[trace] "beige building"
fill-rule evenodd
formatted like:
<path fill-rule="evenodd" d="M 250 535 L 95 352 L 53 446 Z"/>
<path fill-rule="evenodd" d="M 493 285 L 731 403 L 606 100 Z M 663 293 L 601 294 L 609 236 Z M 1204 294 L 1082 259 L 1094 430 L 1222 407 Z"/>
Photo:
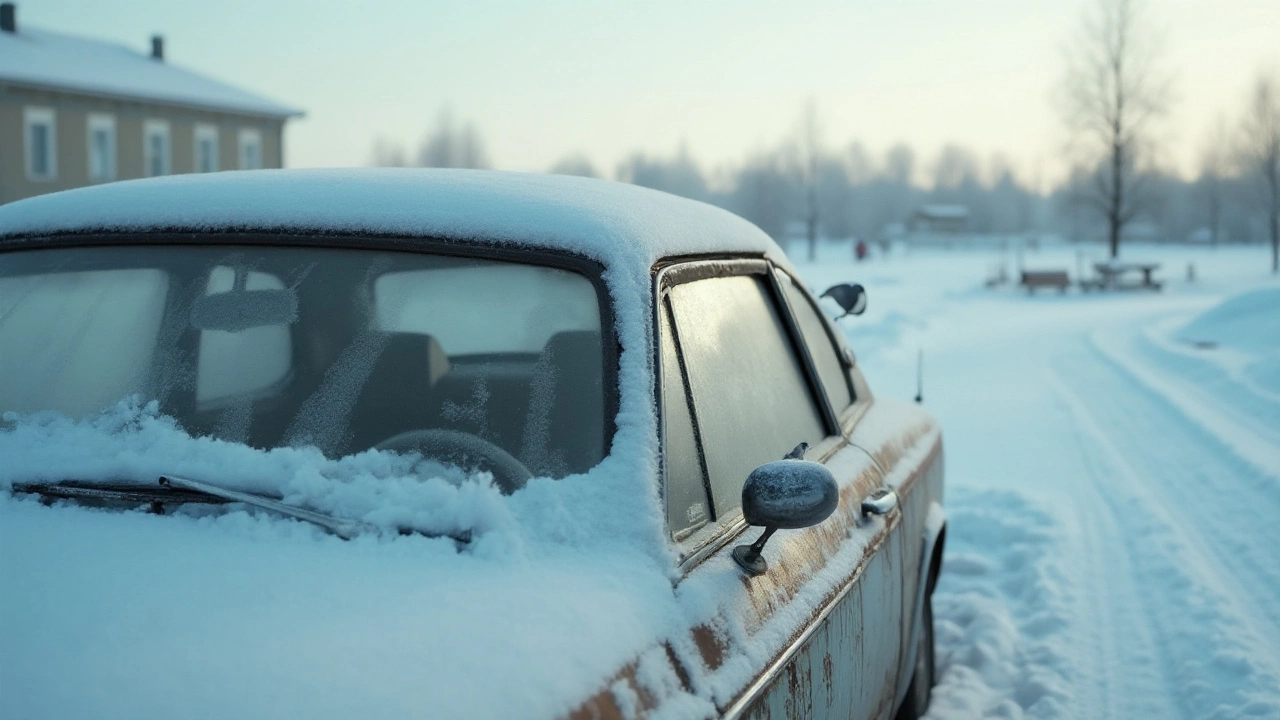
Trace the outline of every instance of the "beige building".
<path fill-rule="evenodd" d="M 0 203 L 91 184 L 160 175 L 238 169 L 278 168 L 283 166 L 283 127 L 287 119 L 301 116 L 302 112 L 165 62 L 162 37 L 153 37 L 150 55 L 117 44 L 18 26 L 14 3 L 0 3 Z"/>

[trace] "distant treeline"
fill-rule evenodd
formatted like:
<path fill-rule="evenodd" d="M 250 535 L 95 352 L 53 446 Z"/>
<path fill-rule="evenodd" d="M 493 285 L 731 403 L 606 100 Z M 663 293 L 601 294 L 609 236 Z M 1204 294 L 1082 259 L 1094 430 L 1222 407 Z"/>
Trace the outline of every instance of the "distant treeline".
<path fill-rule="evenodd" d="M 947 145 L 934 157 L 922 158 L 904 143 L 877 155 L 856 141 L 837 149 L 824 149 L 802 132 L 777 144 L 773 149 L 752 153 L 734 165 L 707 170 L 686 146 L 667 156 L 635 152 L 608 174 L 581 153 L 567 154 L 547 172 L 617 179 L 721 206 L 750 220 L 775 238 L 805 238 L 812 218 L 817 238 L 881 240 L 906 228 L 913 213 L 930 204 L 960 205 L 969 210 L 964 232 L 982 234 L 1056 233 L 1074 240 L 1104 239 L 1107 224 L 1091 204 L 1091 187 L 1098 173 L 1078 170 L 1068 182 L 1047 192 L 1037 192 L 1002 155 L 984 159 L 961 145 Z M 1135 189 L 1142 194 L 1142 209 L 1126 231 L 1133 236 L 1158 241 L 1263 242 L 1267 237 L 1266 215 L 1254 179 L 1232 168 L 1221 167 L 1191 182 L 1155 169 L 1143 173 Z M 482 137 L 473 123 L 457 123 L 445 112 L 426 135 L 416 153 L 383 139 L 376 142 L 371 163 L 382 166 L 491 167 Z"/>

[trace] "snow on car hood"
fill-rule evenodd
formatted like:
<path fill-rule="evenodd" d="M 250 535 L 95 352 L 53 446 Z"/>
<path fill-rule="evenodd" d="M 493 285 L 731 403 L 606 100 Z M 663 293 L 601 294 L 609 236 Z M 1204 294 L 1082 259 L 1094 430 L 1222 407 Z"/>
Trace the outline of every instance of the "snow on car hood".
<path fill-rule="evenodd" d="M 0 717 L 486 717 L 563 715 L 596 690 L 639 651 L 686 625 L 674 596 L 656 507 L 641 476 L 654 470 L 625 447 L 586 475 L 537 480 L 506 498 L 485 477 L 467 478 L 415 457 L 372 451 L 332 461 L 313 448 L 261 450 L 207 438 L 190 438 L 152 405 L 126 401 L 106 412 L 76 421 L 51 413 L 4 417 L 0 431 L 0 678 Z M 369 533 L 345 542 L 310 524 L 236 509 L 195 507 L 166 516 L 57 503 L 52 507 L 8 490 L 19 481 L 153 479 L 168 473 L 248 491 L 280 493 L 286 501 L 388 528 L 406 526 L 433 533 L 471 533 L 472 542 L 460 548 L 451 538 Z"/>
<path fill-rule="evenodd" d="M 6 580 L 0 593 L 0 672 L 6 691 L 0 694 L 0 716 L 65 718 L 446 717 L 551 717 L 565 714 L 653 640 L 654 629 L 669 626 L 675 609 L 669 582 L 657 566 L 643 558 L 563 552 L 534 559 L 458 554 L 450 540 L 411 537 L 383 540 L 366 536 L 346 543 L 304 524 L 236 512 L 199 518 L 99 511 L 80 507 L 43 507 L 39 502 L 0 494 L 0 560 Z"/>

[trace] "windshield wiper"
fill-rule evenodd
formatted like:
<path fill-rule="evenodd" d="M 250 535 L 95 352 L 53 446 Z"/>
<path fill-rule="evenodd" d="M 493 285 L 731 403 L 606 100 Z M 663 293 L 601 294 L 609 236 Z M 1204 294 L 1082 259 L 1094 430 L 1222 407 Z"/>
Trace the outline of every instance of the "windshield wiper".
<path fill-rule="evenodd" d="M 163 505 L 170 503 L 224 504 L 232 501 L 206 494 L 165 487 L 135 483 L 108 483 L 65 480 L 56 483 L 20 482 L 12 484 L 12 492 L 36 494 L 48 499 L 62 499 L 138 503 L 150 503 L 152 512 L 163 513 Z"/>
<path fill-rule="evenodd" d="M 15 492 L 36 494 L 46 498 L 116 502 L 148 503 L 152 512 L 163 513 L 163 505 L 177 503 L 225 504 L 235 502 L 241 503 L 320 526 L 344 539 L 350 539 L 362 533 L 379 533 L 380 529 L 376 526 L 358 521 L 344 520 L 295 506 L 264 496 L 223 488 L 216 485 L 170 475 L 160 477 L 158 486 L 133 483 L 92 483 L 81 481 L 66 481 L 55 483 L 15 483 L 12 487 Z"/>
<path fill-rule="evenodd" d="M 381 532 L 377 526 L 359 521 L 351 520 L 343 520 L 261 496 L 229 489 L 210 484 L 169 475 L 160 477 L 159 482 L 162 486 L 221 500 L 227 502 L 238 502 L 274 512 L 292 518 L 309 522 L 327 529 L 343 539 L 350 539 L 360 534 L 377 534 Z"/>
<path fill-rule="evenodd" d="M 361 534 L 381 534 L 382 530 L 378 526 L 360 521 L 341 519 L 285 503 L 269 497 L 230 489 L 211 484 L 170 475 L 159 477 L 159 485 L 131 483 L 95 483 L 71 480 L 54 483 L 13 483 L 13 492 L 37 494 L 44 498 L 116 502 L 147 503 L 152 512 L 163 513 L 163 505 L 188 503 L 215 504 L 241 503 L 320 526 L 343 539 L 350 539 Z M 449 537 L 462 545 L 470 542 L 470 532 L 434 534 L 402 528 L 398 531 L 400 535 L 421 534 L 429 537 L 442 536 Z"/>

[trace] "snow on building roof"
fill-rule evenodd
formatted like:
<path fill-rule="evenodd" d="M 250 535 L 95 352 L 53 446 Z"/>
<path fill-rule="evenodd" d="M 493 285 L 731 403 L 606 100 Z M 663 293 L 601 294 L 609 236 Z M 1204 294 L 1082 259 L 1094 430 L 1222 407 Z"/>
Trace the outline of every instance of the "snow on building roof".
<path fill-rule="evenodd" d="M 152 230 L 203 231 L 255 230 L 428 237 L 494 244 L 519 244 L 578 253 L 606 264 L 644 272 L 660 257 L 728 252 L 765 254 L 785 263 L 783 252 L 763 231 L 734 214 L 710 205 L 629 184 L 567 176 L 468 170 L 373 168 L 332 170 L 268 170 L 173 176 L 107 184 L 40 196 L 0 207 L 0 237 L 83 232 Z"/>
<path fill-rule="evenodd" d="M 17 32 L 0 32 L 0 80 L 50 88 L 116 97 L 282 118 L 301 116 L 301 111 L 231 86 L 115 43 L 51 32 L 19 25 Z"/>

